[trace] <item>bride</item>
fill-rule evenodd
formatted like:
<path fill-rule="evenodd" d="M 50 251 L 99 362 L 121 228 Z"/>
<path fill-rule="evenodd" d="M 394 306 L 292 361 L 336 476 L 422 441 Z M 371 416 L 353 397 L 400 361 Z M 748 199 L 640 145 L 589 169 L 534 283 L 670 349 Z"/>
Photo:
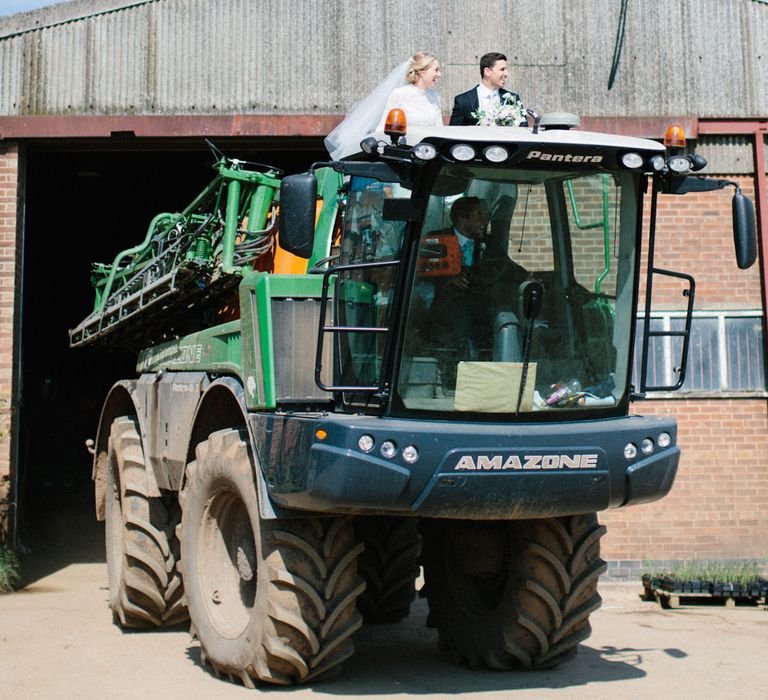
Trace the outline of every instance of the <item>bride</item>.
<path fill-rule="evenodd" d="M 393 108 L 400 108 L 405 112 L 407 124 L 411 126 L 443 125 L 440 99 L 434 88 L 441 75 L 440 63 L 436 57 L 426 52 L 418 52 L 396 68 L 361 102 L 356 105 L 345 118 L 325 139 L 325 145 L 332 158 L 337 159 L 360 152 L 359 142 L 376 129 L 383 128 L 387 113 Z"/>

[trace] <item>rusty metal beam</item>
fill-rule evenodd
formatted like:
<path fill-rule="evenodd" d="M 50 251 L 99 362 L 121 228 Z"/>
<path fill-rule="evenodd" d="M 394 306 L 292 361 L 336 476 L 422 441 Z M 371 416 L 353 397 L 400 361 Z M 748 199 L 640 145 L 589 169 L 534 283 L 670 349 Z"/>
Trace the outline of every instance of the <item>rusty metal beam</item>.
<path fill-rule="evenodd" d="M 112 136 L 127 136 L 159 138 L 214 136 L 223 137 L 236 136 L 325 136 L 343 118 L 338 115 L 298 115 L 138 115 L 134 116 L 78 115 L 61 116 L 45 115 L 0 117 L 0 139 L 81 138 L 108 138 Z"/>
<path fill-rule="evenodd" d="M 698 138 L 699 129 L 699 120 L 692 116 L 670 116 L 666 117 L 581 117 L 581 125 L 584 130 L 655 139 L 662 139 L 667 126 L 671 124 L 678 124 L 683 127 L 687 136 L 692 139 Z"/>
<path fill-rule="evenodd" d="M 209 136 L 214 137 L 240 137 L 283 136 L 287 137 L 326 136 L 341 120 L 343 116 L 326 114 L 312 115 L 302 114 L 282 115 L 41 115 L 0 117 L 0 139 L 107 138 L 112 136 L 144 138 L 175 138 Z M 696 138 L 698 131 L 698 119 L 688 116 L 671 117 L 582 117 L 582 129 L 649 138 L 661 138 L 667 125 L 671 123 L 680 123 L 691 138 Z"/>
<path fill-rule="evenodd" d="M 737 119 L 733 120 L 711 120 L 703 119 L 699 121 L 700 126 L 699 129 L 701 134 L 710 135 L 729 135 L 750 134 L 761 131 L 764 133 L 768 131 L 768 120 L 761 120 L 747 119 L 741 120 Z"/>

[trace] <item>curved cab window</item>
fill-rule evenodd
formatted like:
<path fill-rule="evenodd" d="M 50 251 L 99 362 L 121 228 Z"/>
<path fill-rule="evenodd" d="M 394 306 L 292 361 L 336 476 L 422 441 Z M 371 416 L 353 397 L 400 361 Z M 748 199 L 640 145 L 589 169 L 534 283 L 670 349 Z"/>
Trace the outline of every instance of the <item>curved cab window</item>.
<path fill-rule="evenodd" d="M 406 409 L 509 414 L 611 407 L 626 399 L 637 214 L 637 181 L 629 174 L 513 170 L 487 167 L 447 166 L 437 179 L 427 208 L 411 292 L 398 392 Z"/>

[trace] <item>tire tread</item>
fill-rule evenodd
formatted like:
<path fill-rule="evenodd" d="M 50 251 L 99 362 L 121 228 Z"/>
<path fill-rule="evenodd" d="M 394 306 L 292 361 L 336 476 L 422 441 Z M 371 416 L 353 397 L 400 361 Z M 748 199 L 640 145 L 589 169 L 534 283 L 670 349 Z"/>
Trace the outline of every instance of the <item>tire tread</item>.
<path fill-rule="evenodd" d="M 109 532 L 106 540 L 110 558 L 120 559 L 115 581 L 110 577 L 110 602 L 115 618 L 121 626 L 128 628 L 149 628 L 181 623 L 187 617 L 183 599 L 183 586 L 177 566 L 178 544 L 175 540 L 174 502 L 148 496 L 146 466 L 136 417 L 122 415 L 113 422 L 108 444 L 110 457 L 108 465 L 113 492 L 107 496 L 116 499 L 121 521 L 110 526 L 120 527 L 120 551 L 115 550 Z"/>
<path fill-rule="evenodd" d="M 185 552 L 196 549 L 199 514 L 224 482 L 241 503 L 250 503 L 247 509 L 256 546 L 255 576 L 258 580 L 246 630 L 234 639 L 223 639 L 208 619 L 198 589 L 187 590 L 193 625 L 197 632 L 203 658 L 215 671 L 252 687 L 260 681 L 278 685 L 293 685 L 336 672 L 354 650 L 352 635 L 363 623 L 355 604 L 365 584 L 356 572 L 356 561 L 363 548 L 355 542 L 351 519 L 343 517 L 262 520 L 254 506 L 257 495 L 251 476 L 258 466 L 254 465 L 246 430 L 228 429 L 211 434 L 195 451 L 196 460 L 188 465 L 184 490 L 180 499 L 183 511 L 182 559 L 187 577 L 196 582 L 195 572 L 186 570 L 192 565 Z"/>
<path fill-rule="evenodd" d="M 573 656 L 579 643 L 590 635 L 589 617 L 601 604 L 596 582 L 607 566 L 599 556 L 599 541 L 607 529 L 599 524 L 594 514 L 549 519 L 499 523 L 498 528 L 508 557 L 505 561 L 506 581 L 499 601 L 493 610 L 480 614 L 462 601 L 462 588 L 451 584 L 452 577 L 463 576 L 462 572 L 451 568 L 443 548 L 451 546 L 447 533 L 455 525 L 447 521 L 428 526 L 425 536 L 425 559 L 426 592 L 430 608 L 429 620 L 438 630 L 441 648 L 449 652 L 455 661 L 474 667 L 477 663 L 495 669 L 535 669 L 555 666 Z"/>

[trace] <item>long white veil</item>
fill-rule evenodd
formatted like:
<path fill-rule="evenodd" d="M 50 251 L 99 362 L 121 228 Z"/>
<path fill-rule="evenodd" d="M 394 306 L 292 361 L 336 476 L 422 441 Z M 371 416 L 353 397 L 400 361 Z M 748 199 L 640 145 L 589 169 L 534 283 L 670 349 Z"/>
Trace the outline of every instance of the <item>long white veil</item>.
<path fill-rule="evenodd" d="M 336 160 L 349 155 L 360 152 L 360 141 L 376 129 L 380 121 L 390 94 L 393 90 L 407 84 L 405 76 L 409 66 L 408 59 L 389 73 L 385 79 L 365 98 L 360 102 L 353 106 L 343 121 L 331 131 L 324 141 L 326 147 L 332 159 Z"/>

